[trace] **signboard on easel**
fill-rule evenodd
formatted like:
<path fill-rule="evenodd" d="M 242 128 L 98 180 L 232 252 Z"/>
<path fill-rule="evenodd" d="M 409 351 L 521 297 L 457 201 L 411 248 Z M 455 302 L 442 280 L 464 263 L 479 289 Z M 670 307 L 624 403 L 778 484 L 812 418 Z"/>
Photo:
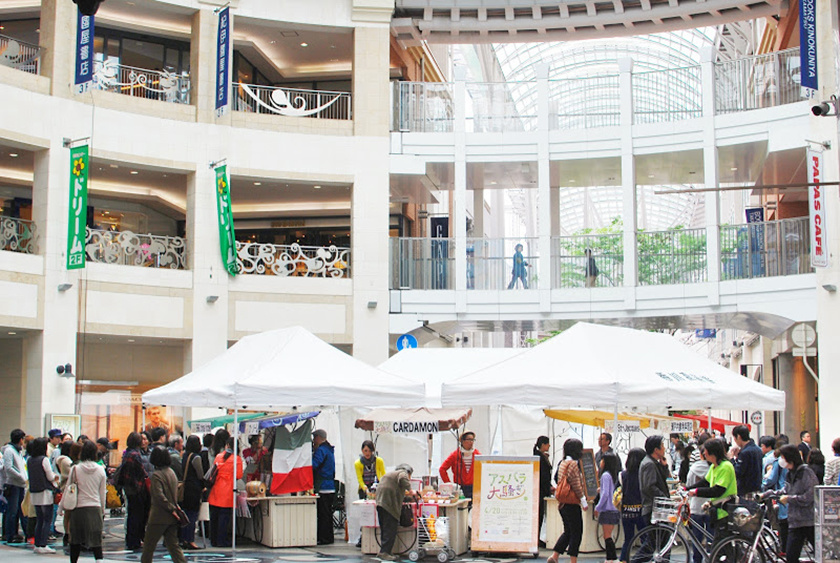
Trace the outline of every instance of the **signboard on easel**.
<path fill-rule="evenodd" d="M 479 455 L 474 458 L 475 462 L 472 519 L 471 550 L 482 552 L 523 552 L 538 553 L 539 511 L 539 458 L 535 456 L 516 457 L 488 456 Z"/>

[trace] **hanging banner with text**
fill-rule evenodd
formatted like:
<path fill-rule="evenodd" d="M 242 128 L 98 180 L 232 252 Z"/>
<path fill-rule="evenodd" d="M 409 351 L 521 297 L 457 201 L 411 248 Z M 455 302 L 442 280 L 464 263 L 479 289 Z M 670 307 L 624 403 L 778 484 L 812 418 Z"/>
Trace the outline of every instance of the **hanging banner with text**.
<path fill-rule="evenodd" d="M 818 89 L 817 64 L 816 0 L 799 0 L 800 43 L 801 87 L 808 88 L 814 90 Z"/>
<path fill-rule="evenodd" d="M 219 12 L 217 48 L 216 93 L 216 100 L 215 107 L 217 117 L 224 115 L 228 108 L 230 59 L 231 15 L 227 7 Z"/>
<path fill-rule="evenodd" d="M 811 236 L 811 267 L 828 267 L 828 251 L 827 247 L 825 203 L 824 190 L 821 185 L 823 156 L 821 152 L 808 150 L 806 159 L 807 177 L 809 193 L 808 199 L 809 203 L 809 225 Z"/>
<path fill-rule="evenodd" d="M 75 91 L 80 94 L 85 92 L 91 87 L 93 78 L 93 48 L 94 26 L 94 17 L 84 15 L 78 10 L 76 54 L 75 77 Z"/>
<path fill-rule="evenodd" d="M 217 203 L 220 243 L 221 253 L 223 264 L 230 275 L 236 275 L 237 271 L 235 244 L 235 239 L 229 187 L 226 165 L 215 168 L 216 178 L 216 183 Z"/>
<path fill-rule="evenodd" d="M 87 216 L 88 165 L 89 151 L 88 145 L 84 145 L 70 149 L 70 187 L 67 254 L 67 270 L 85 268 L 85 251 Z"/>

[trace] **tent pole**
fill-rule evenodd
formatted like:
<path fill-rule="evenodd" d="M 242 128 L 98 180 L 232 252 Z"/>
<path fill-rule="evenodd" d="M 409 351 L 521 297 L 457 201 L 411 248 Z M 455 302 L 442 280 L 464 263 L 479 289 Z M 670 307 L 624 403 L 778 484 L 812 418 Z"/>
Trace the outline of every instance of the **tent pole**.
<path fill-rule="evenodd" d="M 235 404 L 234 413 L 234 433 L 233 456 L 233 489 L 232 494 L 233 498 L 232 519 L 232 560 L 236 561 L 236 534 L 237 528 L 236 524 L 237 516 L 237 469 L 239 436 L 238 407 Z"/>

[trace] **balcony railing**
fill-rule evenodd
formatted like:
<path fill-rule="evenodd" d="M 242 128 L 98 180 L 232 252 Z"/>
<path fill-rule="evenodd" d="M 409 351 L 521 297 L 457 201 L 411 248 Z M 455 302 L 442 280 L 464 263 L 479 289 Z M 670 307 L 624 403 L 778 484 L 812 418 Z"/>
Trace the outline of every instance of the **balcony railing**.
<path fill-rule="evenodd" d="M 621 286 L 623 282 L 623 238 L 621 234 L 616 234 L 552 237 L 552 265 L 553 271 L 552 288 L 602 287 Z M 590 250 L 595 269 L 592 268 L 586 253 L 586 249 Z M 591 276 L 596 273 L 593 286 Z"/>
<path fill-rule="evenodd" d="M 453 83 L 444 83 L 393 82 L 394 100 L 394 112 L 392 129 L 396 131 L 441 132 L 452 132 L 454 115 L 453 106 Z"/>
<path fill-rule="evenodd" d="M 147 234 L 138 234 L 128 231 L 111 231 L 86 228 L 86 249 L 87 260 L 93 262 L 117 265 L 139 266 L 153 268 L 186 269 L 186 243 L 184 238 L 178 237 Z"/>
<path fill-rule="evenodd" d="M 706 229 L 679 229 L 675 230 L 652 232 L 637 232 L 638 258 L 638 277 L 639 285 L 681 284 L 702 282 L 707 280 L 706 255 Z"/>
<path fill-rule="evenodd" d="M 634 123 L 638 124 L 664 122 L 702 117 L 702 93 L 701 66 L 687 67 L 637 73 L 632 75 Z"/>
<path fill-rule="evenodd" d="M 118 64 L 114 60 L 94 61 L 94 86 L 98 89 L 130 96 L 175 103 L 190 104 L 190 78 L 188 74 L 177 74 L 166 70 L 160 71 L 136 68 Z"/>
<path fill-rule="evenodd" d="M 715 108 L 717 114 L 722 114 L 776 106 L 795 102 L 801 99 L 799 47 L 768 54 L 754 56 L 715 64 Z"/>
<path fill-rule="evenodd" d="M 233 89 L 235 93 L 235 110 L 245 112 L 280 115 L 295 117 L 309 117 L 327 119 L 349 120 L 352 118 L 351 111 L 351 94 L 344 92 L 322 91 L 253 85 L 240 83 L 233 83 Z"/>
<path fill-rule="evenodd" d="M 0 250 L 29 254 L 35 254 L 37 250 L 36 242 L 37 238 L 36 226 L 33 221 L 9 217 L 0 217 Z"/>
<path fill-rule="evenodd" d="M 467 118 L 466 131 L 471 132 L 511 132 L 535 130 L 537 125 L 537 115 L 523 115 L 517 108 L 511 93 L 513 89 L 530 88 L 536 88 L 536 83 L 526 83 L 467 83 L 466 90 L 468 99 L 467 103 L 471 109 L 467 111 Z"/>
<path fill-rule="evenodd" d="M 309 277 L 350 278 L 350 248 L 331 246 L 326 247 L 302 246 L 298 244 L 286 245 L 276 245 L 267 243 L 245 242 L 236 241 L 236 245 L 238 269 L 240 274 L 270 275 L 288 277 Z"/>
<path fill-rule="evenodd" d="M 549 104 L 549 125 L 551 129 L 569 130 L 599 127 L 616 126 L 620 124 L 620 106 L 619 75 L 604 75 L 600 76 L 566 78 L 549 80 L 550 99 Z"/>
<path fill-rule="evenodd" d="M 40 58 L 42 50 L 40 46 L 21 41 L 4 35 L 0 35 L 0 66 L 5 66 L 33 74 L 39 74 Z"/>
<path fill-rule="evenodd" d="M 451 238 L 391 238 L 389 242 L 391 259 L 391 289 L 422 290 L 433 290 L 454 289 L 455 270 L 454 266 L 455 254 L 455 241 Z"/>
<path fill-rule="evenodd" d="M 813 272 L 810 262 L 810 241 L 807 218 L 795 218 L 777 221 L 721 226 L 720 230 L 721 242 L 721 279 L 725 280 L 790 275 Z"/>
<path fill-rule="evenodd" d="M 539 271 L 539 251 L 537 238 L 500 238 L 494 239 L 476 238 L 467 240 L 467 289 L 486 290 L 517 289 L 536 289 Z M 517 255 L 517 245 L 523 246 Z"/>

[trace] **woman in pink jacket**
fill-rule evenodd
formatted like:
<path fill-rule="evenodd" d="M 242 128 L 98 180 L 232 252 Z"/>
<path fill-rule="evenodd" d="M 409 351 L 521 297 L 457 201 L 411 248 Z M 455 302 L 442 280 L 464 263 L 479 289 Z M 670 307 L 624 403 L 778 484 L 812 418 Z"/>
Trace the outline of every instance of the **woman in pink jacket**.
<path fill-rule="evenodd" d="M 474 455 L 481 455 L 479 451 L 474 448 L 475 437 L 475 433 L 471 431 L 467 431 L 462 434 L 460 438 L 460 447 L 450 454 L 442 464 L 439 471 L 440 476 L 443 482 L 454 482 L 460 486 L 465 497 L 471 499 L 472 497 L 473 483 Z M 452 478 L 450 478 L 449 471 L 452 470 Z"/>

